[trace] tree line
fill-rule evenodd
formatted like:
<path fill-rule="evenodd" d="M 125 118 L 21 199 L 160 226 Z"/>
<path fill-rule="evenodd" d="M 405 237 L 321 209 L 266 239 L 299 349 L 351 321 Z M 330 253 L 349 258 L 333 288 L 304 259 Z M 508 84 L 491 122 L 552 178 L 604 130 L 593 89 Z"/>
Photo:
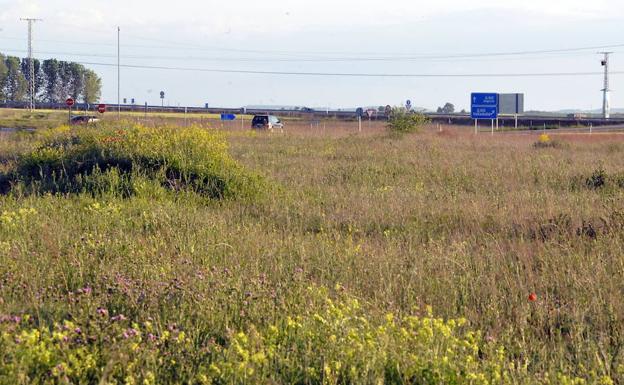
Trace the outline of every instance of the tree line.
<path fill-rule="evenodd" d="M 101 79 L 93 70 L 89 69 L 78 63 L 49 59 L 41 61 L 33 59 L 36 101 L 41 102 L 59 103 L 65 101 L 67 97 L 71 97 L 78 101 L 89 103 L 95 103 L 99 101 L 101 94 Z M 9 101 L 26 101 L 29 97 L 29 84 L 30 74 L 29 59 L 0 54 L 0 100 Z"/>

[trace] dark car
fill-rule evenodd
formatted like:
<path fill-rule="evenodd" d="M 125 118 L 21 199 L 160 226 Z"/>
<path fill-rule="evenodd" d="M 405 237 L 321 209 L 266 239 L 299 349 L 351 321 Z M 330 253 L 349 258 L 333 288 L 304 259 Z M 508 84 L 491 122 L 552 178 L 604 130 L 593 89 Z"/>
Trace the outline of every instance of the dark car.
<path fill-rule="evenodd" d="M 252 121 L 251 125 L 253 129 L 263 129 L 268 130 L 279 129 L 283 131 L 284 125 L 277 116 L 270 115 L 255 115 Z"/>
<path fill-rule="evenodd" d="M 96 123 L 100 121 L 100 119 L 95 116 L 81 115 L 77 116 L 73 116 L 70 120 L 70 124 L 75 125 L 85 124 Z"/>

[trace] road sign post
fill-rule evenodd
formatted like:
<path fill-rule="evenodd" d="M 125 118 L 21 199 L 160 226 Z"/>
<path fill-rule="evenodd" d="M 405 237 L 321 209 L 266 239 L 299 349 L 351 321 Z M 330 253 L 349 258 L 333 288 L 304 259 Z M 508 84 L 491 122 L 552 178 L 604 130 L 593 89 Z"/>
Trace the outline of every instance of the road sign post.
<path fill-rule="evenodd" d="M 471 118 L 475 120 L 475 133 L 477 133 L 477 119 L 488 119 L 492 120 L 492 136 L 494 129 L 494 120 L 498 119 L 499 98 L 497 93 L 471 93 Z"/>
<path fill-rule="evenodd" d="M 366 113 L 367 113 L 369 123 L 368 124 L 370 130 L 371 125 L 371 121 L 373 114 L 374 116 L 375 110 L 373 109 L 367 109 Z"/>
<path fill-rule="evenodd" d="M 361 119 L 364 113 L 364 112 L 363 108 L 360 107 L 356 109 L 356 114 L 358 118 L 358 132 L 361 132 L 362 130 Z"/>
<path fill-rule="evenodd" d="M 104 104 L 99 104 L 97 109 L 99 113 L 103 114 L 104 113 L 106 112 L 106 105 Z"/>
<path fill-rule="evenodd" d="M 68 123 L 71 124 L 71 109 L 75 102 L 73 98 L 70 97 L 66 99 L 66 104 L 68 107 Z"/>
<path fill-rule="evenodd" d="M 406 110 L 409 111 L 410 111 L 412 107 L 412 103 L 411 100 L 408 99 L 406 102 Z"/>

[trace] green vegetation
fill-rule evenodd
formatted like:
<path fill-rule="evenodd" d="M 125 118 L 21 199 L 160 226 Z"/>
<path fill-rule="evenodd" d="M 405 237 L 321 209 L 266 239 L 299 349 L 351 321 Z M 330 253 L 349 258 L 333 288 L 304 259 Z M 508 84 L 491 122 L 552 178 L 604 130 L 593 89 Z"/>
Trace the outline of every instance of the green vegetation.
<path fill-rule="evenodd" d="M 402 107 L 394 107 L 390 115 L 387 127 L 391 132 L 400 134 L 405 133 L 416 132 L 426 124 L 428 120 L 424 115 L 409 111 Z"/>
<path fill-rule="evenodd" d="M 0 172 L 13 184 L 9 193 L 0 197 L 0 384 L 28 383 L 231 384 L 254 383 L 346 384 L 353 383 L 476 384 L 615 384 L 624 382 L 624 236 L 624 190 L 616 184 L 624 164 L 621 144 L 597 140 L 536 149 L 533 136 L 474 137 L 449 131 L 396 137 L 384 134 L 328 136 L 292 133 L 278 135 L 238 132 L 227 135 L 193 128 L 128 126 L 124 128 L 60 129 L 44 134 L 12 134 L 0 142 Z M 192 182 L 175 189 L 165 178 L 171 169 L 184 170 L 179 175 L 218 175 L 234 184 L 227 199 L 216 199 Z M 109 181 L 125 177 L 134 190 L 128 195 Z M 98 174 L 108 183 L 98 185 L 86 181 Z"/>
<path fill-rule="evenodd" d="M 164 127 L 148 129 L 138 126 L 127 129 L 113 129 L 100 126 L 96 129 L 92 128 L 64 129 L 48 132 L 42 143 L 34 146 L 32 150 L 19 155 L 14 163 L 14 167 L 5 173 L 4 184 L 0 189 L 7 191 L 10 187 L 44 193 L 85 193 L 97 196 L 107 193 L 122 196 L 127 196 L 147 190 L 151 193 L 163 186 L 176 191 L 190 190 L 214 199 L 241 197 L 253 197 L 259 192 L 260 178 L 246 173 L 228 154 L 225 139 L 216 133 L 196 128 L 170 128 Z"/>
<path fill-rule="evenodd" d="M 80 64 L 73 62 L 60 61 L 55 59 L 49 59 L 42 61 L 33 59 L 36 100 L 57 103 L 62 102 L 69 96 L 86 103 L 95 103 L 99 100 L 101 92 L 101 80 L 96 73 Z M 30 63 L 28 59 L 22 59 L 12 56 L 5 56 L 0 53 L 0 99 L 12 101 L 25 101 L 28 96 L 28 83 L 30 76 Z"/>

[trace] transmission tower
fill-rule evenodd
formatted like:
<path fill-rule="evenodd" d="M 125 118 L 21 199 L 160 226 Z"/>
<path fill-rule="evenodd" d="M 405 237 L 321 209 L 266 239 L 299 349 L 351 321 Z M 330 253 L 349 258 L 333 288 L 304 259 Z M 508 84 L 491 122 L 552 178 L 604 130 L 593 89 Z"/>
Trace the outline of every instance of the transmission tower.
<path fill-rule="evenodd" d="M 604 119 L 610 119 L 610 99 L 609 76 L 609 55 L 613 52 L 599 52 L 599 54 L 605 55 L 601 63 L 604 68 L 604 86 L 602 90 L 603 92 L 603 107 L 602 111 Z"/>
<path fill-rule="evenodd" d="M 38 21 L 41 21 L 41 19 L 31 18 L 21 18 L 22 21 L 26 21 L 28 24 L 28 47 L 29 69 L 29 108 L 32 112 L 35 108 L 35 73 L 33 53 L 33 24 Z"/>

